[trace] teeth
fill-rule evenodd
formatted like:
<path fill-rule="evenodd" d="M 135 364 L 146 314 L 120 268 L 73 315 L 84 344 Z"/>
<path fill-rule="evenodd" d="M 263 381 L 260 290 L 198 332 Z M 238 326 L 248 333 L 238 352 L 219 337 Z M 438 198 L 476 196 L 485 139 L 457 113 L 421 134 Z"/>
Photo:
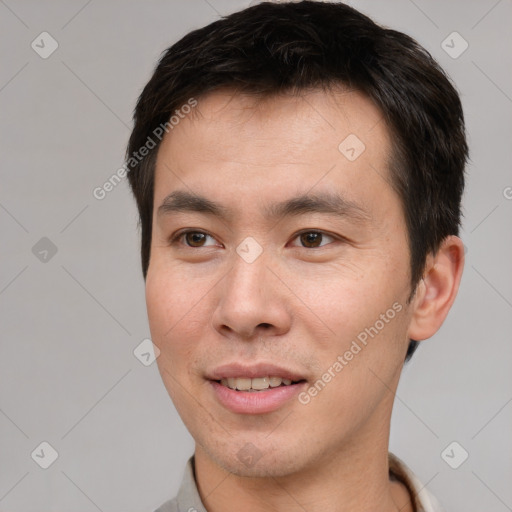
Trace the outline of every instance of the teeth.
<path fill-rule="evenodd" d="M 268 389 L 269 387 L 269 377 L 264 377 L 260 378 L 253 378 L 251 387 L 254 389 L 259 390 Z"/>
<path fill-rule="evenodd" d="M 251 379 L 249 378 L 237 378 L 235 379 L 236 385 L 236 389 L 243 391 L 247 391 L 247 390 L 251 389 Z"/>
<path fill-rule="evenodd" d="M 235 390 L 246 391 L 258 391 L 276 387 L 282 385 L 291 385 L 292 381 L 290 379 L 286 379 L 274 376 L 274 377 L 243 378 L 229 378 L 221 380 L 221 384 Z"/>
<path fill-rule="evenodd" d="M 270 377 L 269 380 L 270 387 L 276 387 L 281 385 L 282 381 L 283 380 L 279 377 Z"/>

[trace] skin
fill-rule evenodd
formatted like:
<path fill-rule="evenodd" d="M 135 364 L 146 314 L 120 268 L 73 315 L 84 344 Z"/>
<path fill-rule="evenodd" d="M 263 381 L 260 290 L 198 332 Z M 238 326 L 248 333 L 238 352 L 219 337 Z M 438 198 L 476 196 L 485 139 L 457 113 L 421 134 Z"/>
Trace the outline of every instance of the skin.
<path fill-rule="evenodd" d="M 424 340 L 440 328 L 456 296 L 464 263 L 463 243 L 455 235 L 447 238 L 436 255 L 428 255 L 424 275 L 411 302 L 409 251 L 404 216 L 398 196 L 389 183 L 390 135 L 378 109 L 361 94 L 351 91 L 315 91 L 299 96 L 286 95 L 263 100 L 223 90 L 201 97 L 194 113 L 184 118 L 162 141 L 156 165 L 151 256 L 146 282 L 146 299 L 152 339 L 161 352 L 156 362 L 167 390 L 195 442 L 196 479 L 202 500 L 209 512 L 252 511 L 413 511 L 408 493 L 402 485 L 389 482 L 387 460 L 391 411 L 409 339 Z M 403 308 L 306 406 L 294 398 L 275 412 L 257 415 L 231 413 L 219 403 L 206 376 L 214 367 L 230 362 L 271 362 L 299 371 L 312 386 L 352 344 L 358 334 L 374 324 L 396 302 Z M 335 190 L 362 207 L 367 215 L 359 221 L 323 213 L 310 213 L 271 221 L 264 216 L 264 206 L 303 193 Z M 158 215 L 158 208 L 166 196 L 177 189 L 200 194 L 232 210 L 233 218 L 221 220 L 205 213 L 192 212 Z M 349 161 L 337 147 L 350 134 L 356 134 L 367 147 L 355 161 Z M 237 254 L 236 247 L 248 236 L 255 238 L 264 252 L 250 264 Z M 250 468 L 236 456 L 250 442 L 261 456 Z M 185 228 L 207 233 L 205 239 L 182 237 L 170 244 L 171 235 Z M 297 232 L 307 230 L 324 232 L 320 241 L 304 241 Z"/>

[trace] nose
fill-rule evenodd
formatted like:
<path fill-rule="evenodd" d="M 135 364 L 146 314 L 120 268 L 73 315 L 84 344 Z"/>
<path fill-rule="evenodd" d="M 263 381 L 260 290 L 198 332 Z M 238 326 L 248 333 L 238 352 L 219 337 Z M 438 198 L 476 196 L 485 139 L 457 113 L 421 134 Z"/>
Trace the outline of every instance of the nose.
<path fill-rule="evenodd" d="M 212 319 L 213 326 L 220 334 L 237 340 L 241 339 L 252 340 L 262 335 L 267 337 L 281 335 L 289 330 L 291 321 L 289 295 L 286 288 L 269 268 L 271 262 L 263 254 L 250 264 L 239 256 L 235 254 L 233 266 L 216 289 L 218 295 L 215 309 Z"/>

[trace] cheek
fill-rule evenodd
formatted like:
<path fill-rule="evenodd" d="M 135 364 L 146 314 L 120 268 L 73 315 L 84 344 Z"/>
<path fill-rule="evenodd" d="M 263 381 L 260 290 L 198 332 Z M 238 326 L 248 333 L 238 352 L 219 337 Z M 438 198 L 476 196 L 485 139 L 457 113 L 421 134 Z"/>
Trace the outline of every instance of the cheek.
<path fill-rule="evenodd" d="M 371 326 L 397 301 L 402 300 L 396 278 L 389 281 L 382 270 L 366 267 L 365 272 L 358 272 L 334 269 L 330 272 L 317 272 L 314 277 L 307 277 L 303 271 L 299 282 L 298 295 L 305 306 L 314 314 L 309 316 L 316 322 L 321 321 L 322 330 L 326 330 L 329 340 L 329 345 L 334 348 L 331 343 L 333 338 L 339 340 L 340 344 L 336 349 L 341 349 L 343 344 L 349 343 L 358 333 Z M 389 316 L 394 316 L 395 311 L 391 311 Z"/>
<path fill-rule="evenodd" d="M 161 355 L 159 363 L 165 364 L 168 369 L 172 364 L 175 371 L 174 363 L 178 361 L 186 361 L 190 358 L 194 347 L 201 334 L 200 329 L 204 328 L 205 308 L 204 294 L 200 286 L 191 286 L 179 278 L 180 273 L 168 270 L 159 270 L 155 265 L 148 273 L 146 281 L 146 302 L 149 324 L 153 343 L 160 349 Z M 196 321 L 198 317 L 203 319 L 203 323 Z"/>
<path fill-rule="evenodd" d="M 172 333 L 175 329 L 183 327 L 193 314 L 203 294 L 201 283 L 189 280 L 179 266 L 166 264 L 161 262 L 162 258 L 155 255 L 153 264 L 149 268 L 146 281 L 146 303 L 151 326 L 159 336 Z"/>
<path fill-rule="evenodd" d="M 361 404 L 370 409 L 386 396 L 387 388 L 391 383 L 405 356 L 408 311 L 405 303 L 404 282 L 394 274 L 377 268 L 374 272 L 370 270 L 356 278 L 322 279 L 312 283 L 302 280 L 304 302 L 309 305 L 322 321 L 323 329 L 328 328 L 326 336 L 315 336 L 312 329 L 311 336 L 315 343 L 315 352 L 320 363 L 319 388 L 321 397 L 316 403 L 319 416 L 325 410 L 334 415 L 339 411 L 342 416 L 350 411 L 364 416 L 365 412 L 361 410 Z M 319 323 L 312 315 L 312 321 Z"/>
<path fill-rule="evenodd" d="M 190 388 L 191 382 L 195 382 L 195 376 L 191 374 L 191 370 L 194 366 L 194 361 L 197 356 L 196 352 L 203 331 L 200 331 L 199 323 L 195 320 L 196 316 L 206 312 L 201 311 L 202 303 L 196 295 L 200 292 L 196 287 L 188 287 L 176 277 L 178 273 L 159 270 L 155 266 L 148 272 L 146 283 L 146 303 L 152 342 L 159 348 L 160 352 L 156 362 L 165 387 L 178 412 L 186 417 L 191 406 L 188 394 L 185 390 Z"/>

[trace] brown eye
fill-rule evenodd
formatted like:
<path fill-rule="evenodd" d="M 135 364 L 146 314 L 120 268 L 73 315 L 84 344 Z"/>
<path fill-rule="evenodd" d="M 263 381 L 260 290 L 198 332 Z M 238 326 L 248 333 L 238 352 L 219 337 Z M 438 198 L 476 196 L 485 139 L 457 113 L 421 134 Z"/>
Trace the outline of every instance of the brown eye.
<path fill-rule="evenodd" d="M 210 235 L 205 232 L 193 230 L 187 230 L 179 232 L 172 237 L 170 241 L 170 245 L 184 246 L 184 248 L 195 248 L 208 247 L 212 247 L 216 244 L 205 245 L 206 240 L 209 238 L 215 242 L 215 239 Z"/>
<path fill-rule="evenodd" d="M 186 241 L 186 244 L 192 247 L 202 247 L 207 236 L 209 236 L 204 233 L 198 232 L 188 232 L 183 234 L 184 237 Z"/>
<path fill-rule="evenodd" d="M 318 247 L 321 242 L 322 238 L 322 234 L 320 233 L 314 232 L 310 232 L 308 233 L 304 233 L 300 235 L 301 243 L 302 243 L 307 247 Z"/>
<path fill-rule="evenodd" d="M 297 234 L 296 238 L 300 239 L 301 247 L 306 248 L 318 248 L 324 246 L 329 244 L 327 242 L 321 245 L 325 238 L 329 239 L 334 240 L 334 237 L 321 232 L 315 231 L 308 231 Z"/>

